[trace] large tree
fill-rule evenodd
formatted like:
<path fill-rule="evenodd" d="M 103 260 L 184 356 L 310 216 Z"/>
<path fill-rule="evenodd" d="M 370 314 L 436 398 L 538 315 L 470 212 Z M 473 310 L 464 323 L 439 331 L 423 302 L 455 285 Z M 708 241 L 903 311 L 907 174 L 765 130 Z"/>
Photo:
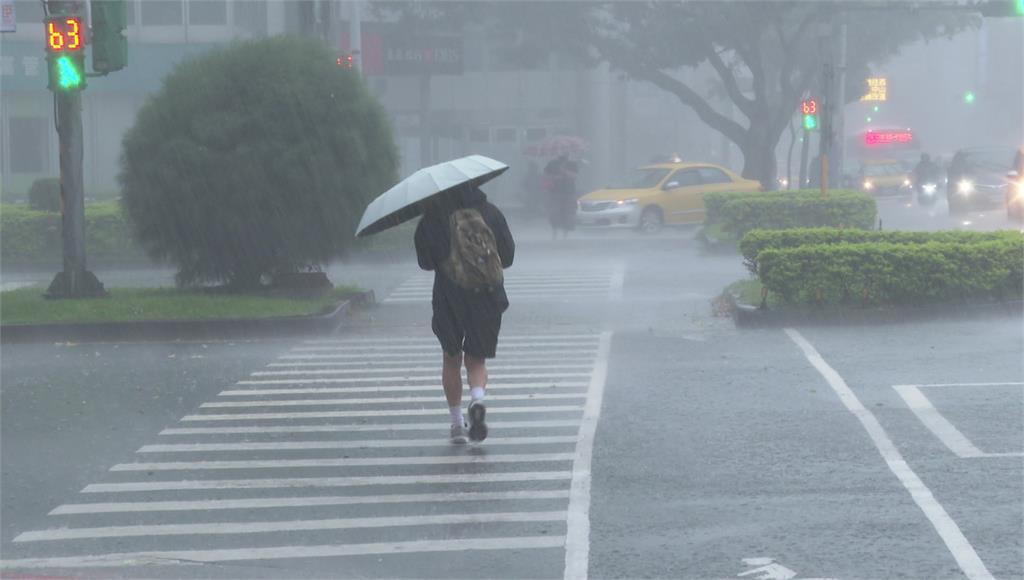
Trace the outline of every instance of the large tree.
<path fill-rule="evenodd" d="M 693 110 L 704 123 L 736 144 L 744 156 L 743 174 L 773 188 L 776 175 L 775 148 L 805 93 L 820 89 L 824 60 L 834 47 L 831 36 L 834 24 L 844 20 L 848 27 L 846 103 L 860 96 L 870 65 L 880 63 L 897 53 L 901 46 L 918 40 L 953 34 L 977 22 L 977 17 L 963 11 L 937 10 L 922 4 L 864 1 L 860 2 L 754 1 L 663 1 L 641 2 L 579 2 L 571 1 L 461 3 L 450 2 L 386 4 L 391 8 L 421 19 L 443 21 L 447 27 L 454 21 L 489 21 L 502 30 L 520 30 L 521 57 L 528 58 L 553 50 L 564 51 L 594 62 L 605 61 L 637 80 L 649 82 L 673 94 L 685 106 Z M 713 70 L 717 81 L 712 87 L 688 81 L 682 70 L 704 65 Z M 722 111 L 725 97 L 743 117 L 738 120 Z"/>

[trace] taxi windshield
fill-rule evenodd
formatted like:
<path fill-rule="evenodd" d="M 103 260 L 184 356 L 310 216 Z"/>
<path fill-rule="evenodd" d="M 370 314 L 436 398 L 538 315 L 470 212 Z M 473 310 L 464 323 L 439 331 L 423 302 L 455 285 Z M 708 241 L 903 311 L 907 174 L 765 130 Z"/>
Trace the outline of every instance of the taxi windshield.
<path fill-rule="evenodd" d="M 668 173 L 670 169 L 662 168 L 639 168 L 632 171 L 608 188 L 611 189 L 643 189 L 655 187 L 661 182 Z"/>

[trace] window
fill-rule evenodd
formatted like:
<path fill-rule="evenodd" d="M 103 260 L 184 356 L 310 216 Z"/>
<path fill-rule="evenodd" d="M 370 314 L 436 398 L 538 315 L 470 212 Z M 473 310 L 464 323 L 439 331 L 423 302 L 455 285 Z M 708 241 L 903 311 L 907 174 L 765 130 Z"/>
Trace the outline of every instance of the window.
<path fill-rule="evenodd" d="M 48 136 L 53 127 L 46 117 L 13 117 L 9 119 L 10 169 L 12 173 L 43 173 L 49 168 L 49 157 Z"/>
<path fill-rule="evenodd" d="M 261 0 L 237 0 L 234 4 L 234 22 L 236 26 L 243 29 L 256 34 L 265 34 L 267 30 L 267 5 L 265 1 Z"/>
<path fill-rule="evenodd" d="M 43 11 L 41 2 L 38 0 L 19 0 L 14 3 L 15 9 L 16 23 L 41 23 L 43 20 Z"/>
<path fill-rule="evenodd" d="M 227 5 L 225 0 L 191 0 L 188 2 L 189 18 L 189 24 L 196 25 L 218 25 L 222 26 L 227 24 Z"/>
<path fill-rule="evenodd" d="M 181 0 L 147 0 L 142 3 L 141 8 L 142 25 L 173 26 L 183 25 L 183 6 Z"/>
<path fill-rule="evenodd" d="M 473 142 L 477 142 L 484 143 L 489 142 L 489 130 L 486 128 L 474 128 L 469 130 L 469 141 Z"/>
<path fill-rule="evenodd" d="M 547 133 L 546 128 L 527 128 L 526 131 L 526 141 L 529 142 L 537 141 L 545 138 Z"/>
<path fill-rule="evenodd" d="M 635 169 L 622 179 L 610 187 L 610 189 L 645 189 L 657 186 L 668 173 L 669 169 L 659 168 L 643 168 L 639 169 Z"/>
<path fill-rule="evenodd" d="M 702 184 L 701 176 L 696 169 L 688 169 L 677 171 L 674 175 L 670 177 L 667 183 L 677 182 L 676 187 L 685 187 Z"/>
<path fill-rule="evenodd" d="M 500 128 L 495 130 L 495 142 L 517 142 L 517 133 L 516 129 L 512 128 Z"/>
<path fill-rule="evenodd" d="M 697 170 L 704 184 L 732 183 L 732 179 L 722 171 L 716 168 L 710 167 L 702 167 Z"/>

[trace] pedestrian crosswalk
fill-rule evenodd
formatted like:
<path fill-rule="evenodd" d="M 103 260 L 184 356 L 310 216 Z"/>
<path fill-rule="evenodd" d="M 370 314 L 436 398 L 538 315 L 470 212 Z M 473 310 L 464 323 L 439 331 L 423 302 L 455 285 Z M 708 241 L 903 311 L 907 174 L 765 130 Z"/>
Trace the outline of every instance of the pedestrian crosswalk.
<path fill-rule="evenodd" d="M 596 270 L 592 269 L 576 272 L 569 270 L 520 272 L 514 269 L 505 272 L 505 288 L 511 302 L 528 301 L 576 301 L 588 299 L 595 300 L 617 299 L 621 297 L 624 280 L 624 270 L 621 264 L 610 268 Z M 392 291 L 382 302 L 387 303 L 418 303 L 431 301 L 434 273 L 423 272 L 408 279 Z"/>
<path fill-rule="evenodd" d="M 73 500 L 53 508 L 39 529 L 23 531 L 6 547 L 0 571 L 147 567 L 272 560 L 344 559 L 348 576 L 421 576 L 401 558 L 406 554 L 533 553 L 531 571 L 561 577 L 572 513 L 573 482 L 590 394 L 600 388 L 611 335 L 605 333 L 523 334 L 503 337 L 492 371 L 487 399 L 491 436 L 481 445 L 454 446 L 447 441 L 448 414 L 439 383 L 439 351 L 432 335 L 306 340 L 245 379 L 237 381 L 138 449 L 134 460 L 113 465 L 102 479 L 86 485 Z M 519 575 L 521 570 L 476 570 L 479 576 Z"/>

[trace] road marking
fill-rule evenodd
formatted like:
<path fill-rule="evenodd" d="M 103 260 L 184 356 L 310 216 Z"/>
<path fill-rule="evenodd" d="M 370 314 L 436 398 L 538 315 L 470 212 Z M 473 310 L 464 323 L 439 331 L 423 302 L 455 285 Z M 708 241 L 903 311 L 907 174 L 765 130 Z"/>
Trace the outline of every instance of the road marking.
<path fill-rule="evenodd" d="M 450 447 L 449 442 L 433 438 L 427 439 L 386 440 L 342 440 L 263 442 L 222 443 L 156 444 L 142 446 L 136 453 L 183 453 L 217 451 L 247 451 L 270 450 L 284 451 L 292 450 L 327 449 L 390 448 L 421 447 Z M 576 442 L 576 436 L 539 436 L 537 437 L 524 437 L 488 438 L 487 442 L 488 446 L 501 445 L 538 445 L 568 443 Z"/>
<path fill-rule="evenodd" d="M 229 421 L 312 418 L 381 417 L 412 416 L 439 416 L 445 411 L 441 409 L 385 409 L 383 410 L 327 411 L 277 413 L 213 414 L 186 415 L 179 421 L 183 422 L 204 421 Z M 512 407 L 488 409 L 488 416 L 506 414 L 535 413 L 546 413 L 580 411 L 584 407 L 576 405 Z"/>
<path fill-rule="evenodd" d="M 563 541 L 560 537 L 540 536 L 433 540 L 401 542 L 306 546 L 284 546 L 207 550 L 189 550 L 133 552 L 61 557 L 0 560 L 0 569 L 109 567 L 167 565 L 194 565 L 198 563 L 258 560 L 332 557 L 366 555 L 388 555 L 412 553 L 482 551 L 559 548 L 563 546 Z"/>
<path fill-rule="evenodd" d="M 79 539 L 167 536 L 172 535 L 208 535 L 243 534 L 319 530 L 338 530 L 384 528 L 439 525 L 545 522 L 565 521 L 565 511 L 538 512 L 471 513 L 453 514 L 386 516 L 354 518 L 338 518 L 303 520 L 252 522 L 224 522 L 185 524 L 165 524 L 47 529 L 22 533 L 14 538 L 14 543 Z"/>
<path fill-rule="evenodd" d="M 353 345 L 378 343 L 393 344 L 403 342 L 416 342 L 432 346 L 437 344 L 436 338 L 431 335 L 410 337 L 378 338 L 326 339 L 310 339 L 302 341 L 303 344 Z M 582 339 L 594 340 L 598 335 L 591 334 L 579 334 L 543 335 L 543 339 L 548 341 L 555 340 L 565 340 L 572 341 Z M 520 342 L 535 342 L 538 337 L 533 335 L 507 336 L 501 335 L 501 343 Z"/>
<path fill-rule="evenodd" d="M 367 350 L 376 352 L 387 351 L 394 351 L 423 350 L 429 348 L 440 348 L 437 344 L 426 345 L 395 344 L 381 345 L 355 345 L 342 347 L 334 346 L 301 346 L 293 348 L 291 352 L 299 352 L 362 351 Z M 528 352 L 532 349 L 548 352 L 557 347 L 572 346 L 580 347 L 580 343 L 554 342 L 541 340 L 528 344 L 503 344 L 501 348 L 502 352 Z"/>
<path fill-rule="evenodd" d="M 437 375 L 440 371 L 439 365 L 434 366 L 390 368 L 329 368 L 313 370 L 306 370 L 302 368 L 291 370 L 262 371 L 250 373 L 254 376 L 263 376 L 309 374 L 313 375 L 379 373 L 386 372 L 393 373 L 397 371 L 410 372 L 429 372 Z M 575 369 L 584 368 L 588 369 L 593 366 L 589 363 L 568 362 L 555 364 L 538 364 L 488 365 L 488 371 L 497 371 L 520 370 L 527 366 L 530 370 L 543 369 Z M 267 367 L 331 367 L 344 365 L 347 363 L 319 362 L 299 362 L 297 363 L 270 363 Z"/>
<path fill-rule="evenodd" d="M 395 485 L 528 482 L 539 481 L 568 480 L 572 478 L 572 471 L 551 471 L 529 472 L 516 471 L 509 472 L 431 475 L 319 477 L 299 478 L 277 478 L 210 480 L 152 481 L 90 484 L 83 488 L 82 493 L 90 493 L 203 490 L 224 489 L 260 489 L 326 487 L 347 487 Z"/>
<path fill-rule="evenodd" d="M 215 401 L 201 404 L 199 408 L 236 408 L 259 407 L 314 406 L 360 405 L 411 403 L 426 403 L 437 402 L 438 396 L 422 396 L 370 398 L 299 399 L 279 400 Z M 535 394 L 494 395 L 488 397 L 488 401 L 513 401 L 536 400 L 569 399 L 585 398 L 586 393 L 539 393 Z"/>
<path fill-rule="evenodd" d="M 299 507 L 430 502 L 437 503 L 472 501 L 510 501 L 564 499 L 569 498 L 569 490 L 553 490 L 492 492 L 473 492 L 405 494 L 263 498 L 179 501 L 128 502 L 111 502 L 62 505 L 51 511 L 49 515 L 178 511 L 194 511 L 248 509 L 266 509 Z"/>
<path fill-rule="evenodd" d="M 937 410 L 916 385 L 895 385 L 894 388 L 917 417 L 948 449 L 961 458 L 1004 457 L 1024 457 L 1024 452 L 987 453 L 979 449 Z M 1023 383 L 1001 383 L 981 384 L 975 383 L 968 386 L 976 387 L 989 386 L 1019 385 Z M 960 386 L 950 384 L 930 386 Z"/>
<path fill-rule="evenodd" d="M 801 349 L 810 363 L 823 376 L 844 405 L 860 422 L 892 472 L 898 479 L 931 523 L 968 579 L 989 579 L 994 578 L 955 522 L 904 459 L 872 412 L 864 406 L 837 371 L 828 364 L 813 346 L 796 329 L 786 328 L 785 332 Z"/>
<path fill-rule="evenodd" d="M 351 353 L 329 354 L 291 354 L 279 356 L 277 360 L 349 360 L 372 365 L 385 364 L 407 364 L 413 361 L 438 361 L 440 349 L 436 344 L 432 348 L 433 352 L 414 353 L 402 354 L 400 359 L 393 354 L 383 353 Z M 588 358 L 597 354 L 595 349 L 561 349 L 552 348 L 532 353 L 514 353 L 507 356 L 501 349 L 502 361 L 521 361 L 547 359 L 563 359 L 567 357 L 582 358 Z"/>
<path fill-rule="evenodd" d="M 482 463 L 506 463 L 571 461 L 575 456 L 570 453 L 539 453 L 533 454 L 488 455 L 428 456 L 349 458 L 331 458 L 284 460 L 233 460 L 177 462 L 147 462 L 115 464 L 109 471 L 154 471 L 232 469 L 263 469 L 309 467 L 346 467 L 432 465 L 452 465 Z"/>
<path fill-rule="evenodd" d="M 748 566 L 755 566 L 755 568 L 737 574 L 737 577 L 742 578 L 752 576 L 752 580 L 790 580 L 797 576 L 796 572 L 776 562 L 771 558 L 757 557 L 759 558 L 745 558 L 741 561 Z"/>
<path fill-rule="evenodd" d="M 919 387 L 977 387 L 1000 386 L 1024 386 L 1024 382 L 975 382 L 971 383 L 937 383 L 925 384 L 903 385 L 896 385 L 896 387 L 908 386 Z"/>
<path fill-rule="evenodd" d="M 570 497 L 567 519 L 567 530 L 565 542 L 565 565 L 563 577 L 568 580 L 584 579 L 588 576 L 589 556 L 589 539 L 590 523 L 589 519 L 591 480 L 591 463 L 597 423 L 600 415 L 607 373 L 612 333 L 607 331 L 601 334 L 599 348 L 584 409 L 576 450 L 576 459 L 573 464 Z"/>
<path fill-rule="evenodd" d="M 307 433 L 316 432 L 362 432 L 395 431 L 438 431 L 440 424 L 436 422 L 414 423 L 326 425 L 268 426 L 229 427 L 171 428 L 162 430 L 159 435 L 235 434 Z M 489 423 L 491 429 L 504 429 L 527 428 L 532 429 L 578 427 L 579 421 L 573 420 L 542 420 L 538 421 L 510 421 Z"/>
<path fill-rule="evenodd" d="M 609 299 L 613 301 L 619 301 L 622 299 L 625 277 L 625 264 L 620 262 L 613 273 L 611 284 L 609 290 Z"/>
<path fill-rule="evenodd" d="M 270 379 L 241 380 L 235 383 L 241 385 L 278 384 L 328 384 L 390 382 L 394 383 L 416 381 L 426 381 L 437 384 L 438 380 L 437 375 L 421 375 L 417 376 L 354 377 L 322 378 Z M 499 374 L 489 375 L 492 380 L 517 379 L 571 378 L 588 377 L 591 373 L 579 372 L 566 372 L 562 373 L 533 373 Z"/>
<path fill-rule="evenodd" d="M 301 388 L 297 387 L 266 389 L 253 388 L 221 391 L 217 396 L 243 396 L 330 393 L 375 393 L 424 391 L 433 392 L 439 392 L 440 388 L 436 385 L 405 385 L 401 386 L 340 387 L 321 387 Z M 588 385 L 583 382 L 560 382 L 558 383 L 522 383 L 490 384 L 487 388 L 488 393 L 495 390 L 502 391 L 516 389 L 539 390 L 574 388 L 582 388 Z"/>

